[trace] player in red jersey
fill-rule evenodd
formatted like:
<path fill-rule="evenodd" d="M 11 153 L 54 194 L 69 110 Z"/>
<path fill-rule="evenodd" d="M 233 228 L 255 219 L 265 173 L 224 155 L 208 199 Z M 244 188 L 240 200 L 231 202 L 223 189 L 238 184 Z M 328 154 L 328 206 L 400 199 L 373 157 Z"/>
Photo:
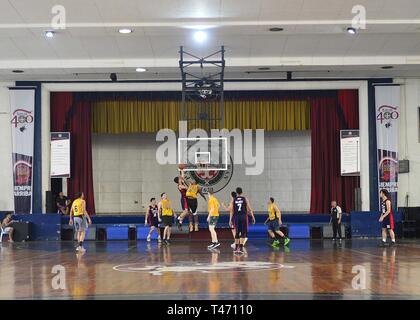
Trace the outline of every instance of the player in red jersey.
<path fill-rule="evenodd" d="M 392 206 L 389 193 L 385 188 L 380 191 L 381 205 L 381 215 L 379 220 L 382 224 L 382 241 L 381 246 L 386 246 L 387 236 L 387 229 L 390 235 L 391 241 L 391 246 L 396 244 L 395 243 L 394 222 L 392 210 Z"/>

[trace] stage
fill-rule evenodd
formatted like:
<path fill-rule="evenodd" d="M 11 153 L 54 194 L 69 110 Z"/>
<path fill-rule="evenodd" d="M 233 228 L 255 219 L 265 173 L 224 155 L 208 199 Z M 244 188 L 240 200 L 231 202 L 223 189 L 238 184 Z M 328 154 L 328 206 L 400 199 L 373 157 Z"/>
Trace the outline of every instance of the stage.
<path fill-rule="evenodd" d="M 25 243 L 1 243 L 0 286 L 0 299 L 212 299 L 222 300 L 255 299 L 420 299 L 420 282 L 412 280 L 420 278 L 420 240 L 398 240 L 397 247 L 377 248 L 378 240 L 348 239 L 336 244 L 329 240 L 293 239 L 288 250 L 282 247 L 275 249 L 267 245 L 266 240 L 250 239 L 246 247 L 246 254 L 240 257 L 233 255 L 230 247 L 231 241 L 224 241 L 217 252 L 207 250 L 207 242 L 174 240 L 170 246 L 160 246 L 156 241 L 149 243 L 142 241 L 109 241 L 105 242 L 89 241 L 85 243 L 87 251 L 82 256 L 74 251 L 75 243 L 68 241 L 29 242 Z"/>

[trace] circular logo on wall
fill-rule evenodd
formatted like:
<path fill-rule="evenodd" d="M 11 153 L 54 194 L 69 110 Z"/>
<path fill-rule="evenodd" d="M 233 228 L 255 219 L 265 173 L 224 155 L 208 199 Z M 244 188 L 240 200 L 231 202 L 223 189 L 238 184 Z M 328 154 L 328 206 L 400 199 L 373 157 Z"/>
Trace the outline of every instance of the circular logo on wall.
<path fill-rule="evenodd" d="M 229 183 L 233 175 L 233 160 L 229 154 L 228 160 L 229 162 L 226 167 L 226 170 L 211 170 L 211 165 L 207 165 L 201 166 L 197 170 L 185 172 L 185 178 L 187 182 L 193 180 L 197 181 L 197 184 L 201 186 L 203 192 L 207 194 L 210 189 L 215 193 L 219 192 L 226 187 Z M 202 168 L 202 170 L 199 169 Z"/>

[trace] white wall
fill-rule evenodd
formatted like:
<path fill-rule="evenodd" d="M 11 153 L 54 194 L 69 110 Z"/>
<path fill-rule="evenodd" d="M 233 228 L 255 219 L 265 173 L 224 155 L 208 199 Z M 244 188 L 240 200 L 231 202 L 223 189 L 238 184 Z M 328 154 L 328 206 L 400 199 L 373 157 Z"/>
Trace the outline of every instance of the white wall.
<path fill-rule="evenodd" d="M 11 154 L 12 144 L 10 120 L 10 109 L 9 92 L 8 87 L 14 85 L 14 83 L 0 83 L 0 211 L 14 211 L 13 192 L 13 181 L 12 158 Z"/>
<path fill-rule="evenodd" d="M 98 213 L 137 213 L 145 210 L 151 197 L 159 197 L 160 193 L 166 191 L 175 205 L 176 210 L 180 210 L 179 199 L 179 193 L 173 180 L 177 173 L 176 165 L 160 165 L 156 162 L 155 153 L 159 142 L 155 142 L 155 134 L 130 134 L 128 135 L 93 135 L 93 168 L 96 209 Z M 266 210 L 266 202 L 270 196 L 275 197 L 283 211 L 291 211 L 308 212 L 310 203 L 311 173 L 311 148 L 310 131 L 303 132 L 278 132 L 265 134 L 265 169 L 262 175 L 256 176 L 247 176 L 243 166 L 235 165 L 232 179 L 225 189 L 215 195 L 222 201 L 227 202 L 231 191 L 238 186 L 242 187 L 251 200 L 255 210 Z M 205 210 L 205 202 L 199 200 L 200 210 Z"/>
<path fill-rule="evenodd" d="M 396 79 L 395 83 L 401 83 L 401 110 L 399 126 L 399 159 L 410 159 L 410 172 L 408 173 L 399 175 L 399 183 L 398 206 L 406 206 L 406 195 L 409 194 L 408 206 L 420 206 L 420 153 L 419 130 L 418 108 L 420 107 L 420 79 Z"/>

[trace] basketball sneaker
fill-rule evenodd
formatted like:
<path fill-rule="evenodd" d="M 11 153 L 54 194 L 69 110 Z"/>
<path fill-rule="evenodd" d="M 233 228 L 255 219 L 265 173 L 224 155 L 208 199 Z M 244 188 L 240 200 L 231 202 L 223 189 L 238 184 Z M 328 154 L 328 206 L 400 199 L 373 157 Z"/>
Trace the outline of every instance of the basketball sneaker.
<path fill-rule="evenodd" d="M 176 221 L 177 226 L 180 232 L 181 230 L 182 232 L 182 221 L 181 220 L 177 218 Z"/>
<path fill-rule="evenodd" d="M 215 243 L 212 243 L 206 247 L 209 249 L 210 249 L 214 247 Z"/>
<path fill-rule="evenodd" d="M 236 245 L 235 243 L 232 243 L 231 246 L 232 249 L 235 249 Z"/>
<path fill-rule="evenodd" d="M 151 237 L 152 236 L 148 235 L 146 241 L 149 242 L 151 241 Z"/>
<path fill-rule="evenodd" d="M 189 224 L 189 232 L 193 232 L 194 230 L 194 228 L 192 224 Z"/>
<path fill-rule="evenodd" d="M 244 241 L 243 246 L 245 246 L 248 240 L 247 236 L 245 239 L 244 237 Z"/>
<path fill-rule="evenodd" d="M 220 244 L 218 241 L 217 243 L 214 243 L 213 247 L 212 245 L 212 249 L 214 249 L 220 246 Z"/>
<path fill-rule="evenodd" d="M 200 225 L 196 224 L 195 225 L 194 231 L 197 232 L 199 231 L 199 226 Z"/>
<path fill-rule="evenodd" d="M 286 237 L 284 240 L 284 246 L 288 246 L 290 242 L 290 239 Z"/>
<path fill-rule="evenodd" d="M 273 246 L 271 247 L 278 247 L 280 243 L 279 242 L 278 240 L 274 240 L 271 245 Z"/>
<path fill-rule="evenodd" d="M 380 247 L 387 247 L 388 246 L 386 241 L 381 241 L 381 243 L 377 245 Z"/>

